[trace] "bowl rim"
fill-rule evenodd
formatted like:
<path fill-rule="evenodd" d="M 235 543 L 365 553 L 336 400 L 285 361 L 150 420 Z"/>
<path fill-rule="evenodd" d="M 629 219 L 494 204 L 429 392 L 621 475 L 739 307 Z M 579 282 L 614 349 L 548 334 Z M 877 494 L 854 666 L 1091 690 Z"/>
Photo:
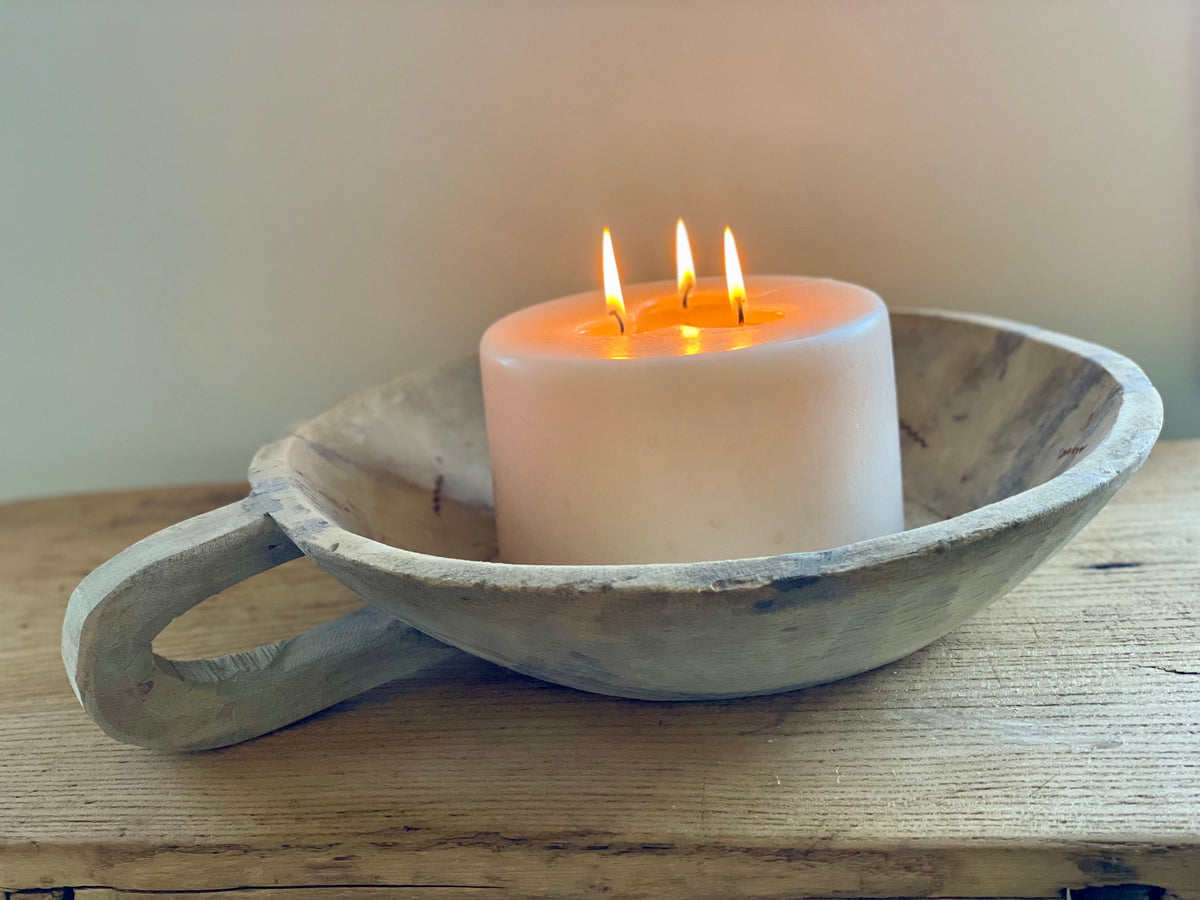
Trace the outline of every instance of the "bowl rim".
<path fill-rule="evenodd" d="M 1108 434 L 1089 451 L 1078 456 L 1069 468 L 1041 484 L 945 520 L 826 550 L 712 561 L 648 564 L 570 565 L 520 564 L 452 558 L 408 550 L 356 534 L 325 518 L 287 462 L 290 448 L 302 440 L 295 432 L 258 450 L 249 469 L 253 495 L 305 553 L 320 561 L 337 560 L 443 587 L 476 587 L 485 582 L 489 589 L 523 591 L 618 583 L 625 592 L 700 592 L 757 589 L 779 578 L 800 578 L 796 588 L 826 576 L 915 556 L 931 550 L 979 540 L 1032 519 L 1054 513 L 1129 477 L 1147 457 L 1160 431 L 1163 418 L 1161 398 L 1141 368 L 1129 358 L 1106 347 L 1035 326 L 991 316 L 938 309 L 890 308 L 889 315 L 919 316 L 963 322 L 1018 333 L 1026 340 L 1046 344 L 1087 359 L 1109 372 L 1121 389 L 1120 407 Z"/>

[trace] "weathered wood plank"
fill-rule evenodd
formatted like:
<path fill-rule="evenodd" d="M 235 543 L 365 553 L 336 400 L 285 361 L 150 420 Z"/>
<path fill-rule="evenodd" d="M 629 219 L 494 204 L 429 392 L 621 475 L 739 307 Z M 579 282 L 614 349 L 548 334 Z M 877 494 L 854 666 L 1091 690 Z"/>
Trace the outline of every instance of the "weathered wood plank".
<path fill-rule="evenodd" d="M 400 887 L 395 886 L 278 888 L 242 888 L 233 893 L 236 900 L 441 900 L 478 900 L 494 896 L 494 891 L 449 886 Z M 74 900 L 231 900 L 230 891 L 149 892 L 104 888 L 89 888 L 74 891 Z"/>
<path fill-rule="evenodd" d="M 85 572 L 142 535 L 238 497 L 242 488 L 171 489 L 11 504 L 0 513 L 0 889 L 98 886 L 130 892 L 391 884 L 413 896 L 586 897 L 607 888 L 611 896 L 1057 896 L 1059 889 L 1128 882 L 1163 886 L 1183 897 L 1200 897 L 1200 547 L 1200 442 L 1166 443 L 1098 519 L 1008 598 L 914 657 L 842 683 L 759 700 L 693 704 L 653 704 L 592 696 L 526 679 L 480 662 L 454 663 L 418 681 L 388 685 L 273 735 L 213 753 L 174 756 L 117 744 L 100 733 L 77 705 L 57 656 L 65 597 Z M 181 618 L 160 638 L 161 651 L 187 657 L 248 647 L 305 629 L 357 605 L 344 589 L 302 560 L 242 584 Z"/>
<path fill-rule="evenodd" d="M 494 897 L 493 893 L 476 889 L 434 886 L 418 888 L 359 887 L 280 889 L 246 889 L 237 891 L 236 900 L 353 900 L 477 900 Z M 181 900 L 230 900 L 230 891 L 209 892 L 205 891 L 173 893 L 126 891 L 97 888 L 74 892 L 74 900 Z M 1154 900 L 1148 893 L 1106 898 L 1104 900 Z M 994 897 L 987 900 L 1042 900 L 1042 898 L 1014 898 Z M 968 898 L 944 897 L 938 900 L 972 900 Z M 13 900 L 25 900 L 19 894 Z M 816 900 L 834 900 L 834 898 L 816 898 Z M 1058 897 L 1043 900 L 1063 900 Z M 1081 897 L 1072 900 L 1088 900 Z M 36 895 L 28 900 L 37 900 Z"/>

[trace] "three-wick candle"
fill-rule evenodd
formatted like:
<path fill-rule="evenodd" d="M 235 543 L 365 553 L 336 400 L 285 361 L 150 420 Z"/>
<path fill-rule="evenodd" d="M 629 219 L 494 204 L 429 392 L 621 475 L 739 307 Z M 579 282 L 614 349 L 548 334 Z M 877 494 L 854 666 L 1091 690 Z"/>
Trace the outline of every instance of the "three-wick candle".
<path fill-rule="evenodd" d="M 500 556 L 504 562 L 544 564 L 668 563 L 752 557 L 825 549 L 899 531 L 904 528 L 897 410 L 888 310 L 877 295 L 862 287 L 826 279 L 774 276 L 742 278 L 732 234 L 726 230 L 726 279 L 695 278 L 682 222 L 677 231 L 677 281 L 620 286 L 610 240 L 605 232 L 605 289 L 557 299 L 517 311 L 493 324 L 482 338 L 480 354 Z"/>

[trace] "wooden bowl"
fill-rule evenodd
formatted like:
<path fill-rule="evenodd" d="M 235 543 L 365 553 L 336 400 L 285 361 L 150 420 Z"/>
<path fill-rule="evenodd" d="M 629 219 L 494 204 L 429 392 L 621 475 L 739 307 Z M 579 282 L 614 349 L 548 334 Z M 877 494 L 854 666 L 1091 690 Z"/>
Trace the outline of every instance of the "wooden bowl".
<path fill-rule="evenodd" d="M 413 672 L 457 648 L 538 678 L 598 693 L 653 700 L 728 698 L 785 691 L 845 677 L 896 660 L 940 637 L 1013 587 L 1080 529 L 1145 460 L 1162 426 L 1160 397 L 1135 363 L 1107 349 L 1021 324 L 946 312 L 892 312 L 902 438 L 908 531 L 830 550 L 702 563 L 582 567 L 497 564 L 489 467 L 477 363 L 412 374 L 357 394 L 259 452 L 251 467 L 252 497 L 149 538 L 90 575 L 74 596 L 64 632 L 64 656 L 82 702 L 106 730 L 124 740 L 165 747 L 215 746 L 264 732 L 389 678 Z M 205 596 L 301 552 L 359 594 L 370 607 L 288 642 L 219 660 L 170 663 L 149 653 L 150 634 Z M 172 711 L 172 697 L 196 704 L 199 684 L 213 695 L 212 704 L 181 721 Z M 148 621 L 134 640 L 128 621 Z"/>

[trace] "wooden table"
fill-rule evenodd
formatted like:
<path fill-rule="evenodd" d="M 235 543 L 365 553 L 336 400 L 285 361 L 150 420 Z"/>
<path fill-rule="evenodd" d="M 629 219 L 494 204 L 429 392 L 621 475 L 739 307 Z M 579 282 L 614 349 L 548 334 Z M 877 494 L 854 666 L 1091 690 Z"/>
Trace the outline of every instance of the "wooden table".
<path fill-rule="evenodd" d="M 105 737 L 79 709 L 59 659 L 59 634 L 66 596 L 88 570 L 146 533 L 236 498 L 243 486 L 160 489 L 15 503 L 0 508 L 0 883 L 9 893 L 42 888 L 73 898 L 240 898 L 669 897 L 1055 897 L 1091 886 L 1131 884 L 1126 896 L 1200 897 L 1200 441 L 1163 443 L 1126 489 L 1076 540 L 1012 594 L 953 634 L 903 661 L 835 685 L 750 701 L 668 705 L 610 699 L 543 684 L 464 656 L 421 681 L 388 685 L 275 734 L 226 750 L 176 756 L 120 745 Z M 157 643 L 168 656 L 198 656 L 244 648 L 303 629 L 354 606 L 356 598 L 302 559 L 239 586 L 175 622 Z"/>

